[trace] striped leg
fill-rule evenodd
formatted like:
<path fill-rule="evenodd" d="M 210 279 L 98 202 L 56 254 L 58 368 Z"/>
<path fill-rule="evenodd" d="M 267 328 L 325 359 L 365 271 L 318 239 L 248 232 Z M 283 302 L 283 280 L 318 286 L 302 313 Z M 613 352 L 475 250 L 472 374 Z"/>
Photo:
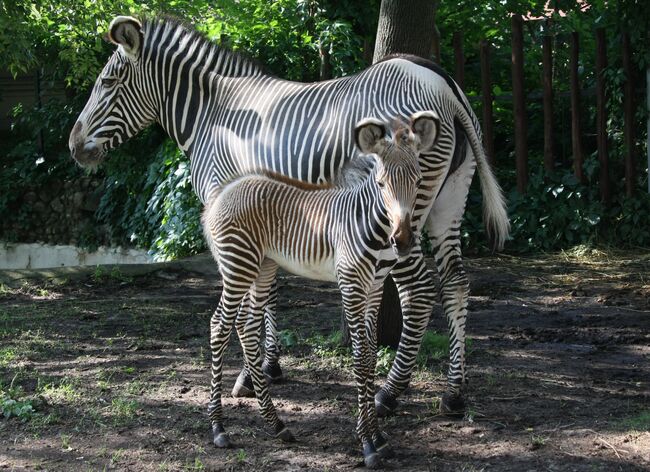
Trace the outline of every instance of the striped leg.
<path fill-rule="evenodd" d="M 280 346 L 277 334 L 276 308 L 277 298 L 277 276 L 273 282 L 268 296 L 268 300 L 264 309 L 265 339 L 265 357 L 262 365 L 262 369 L 268 382 L 278 382 L 282 380 L 282 371 L 279 364 Z M 241 371 L 232 390 L 232 396 L 238 398 L 255 396 L 253 384 L 250 373 L 245 364 Z"/>
<path fill-rule="evenodd" d="M 223 448 L 232 446 L 223 426 L 223 416 L 221 400 L 221 391 L 223 355 L 230 336 L 239 306 L 247 291 L 243 286 L 230 287 L 224 279 L 224 286 L 218 307 L 211 319 L 211 330 L 210 345 L 212 354 L 211 375 L 211 391 L 208 412 L 212 427 L 214 445 Z"/>
<path fill-rule="evenodd" d="M 365 465 L 370 468 L 377 468 L 380 464 L 381 460 L 373 442 L 373 436 L 376 431 L 376 422 L 374 410 L 368 397 L 367 384 L 371 374 L 369 370 L 369 360 L 371 355 L 366 334 L 365 319 L 365 310 L 368 297 L 366 291 L 353 279 L 342 280 L 338 281 L 342 296 L 344 310 L 352 341 L 354 378 L 357 386 L 358 404 L 359 412 L 357 426 L 357 434 L 362 444 L 364 460 Z"/>
<path fill-rule="evenodd" d="M 374 380 L 376 371 L 377 355 L 377 318 L 383 292 L 383 280 L 370 291 L 366 305 L 365 326 L 366 335 L 368 342 L 368 356 L 367 360 L 368 378 L 366 384 L 366 404 L 372 422 L 370 427 L 373 431 L 373 443 L 381 458 L 388 458 L 393 456 L 393 452 L 384 436 L 380 432 L 374 403 L 375 385 Z"/>
<path fill-rule="evenodd" d="M 271 286 L 267 302 L 264 311 L 265 335 L 265 357 L 262 369 L 267 380 L 271 382 L 278 382 L 282 380 L 282 371 L 279 364 L 280 350 L 280 343 L 277 334 L 276 310 L 277 300 L 277 277 L 275 277 Z"/>
<path fill-rule="evenodd" d="M 261 328 L 264 315 L 264 310 L 277 270 L 277 264 L 269 259 L 265 259 L 260 274 L 249 292 L 250 300 L 250 309 L 243 321 L 238 319 L 237 325 L 238 333 L 248 368 L 250 372 L 255 393 L 259 403 L 261 414 L 280 438 L 284 441 L 293 441 L 294 437 L 278 417 L 272 402 L 265 377 L 262 371 Z"/>
<path fill-rule="evenodd" d="M 475 167 L 475 161 L 468 156 L 462 164 L 449 178 L 435 202 L 426 223 L 426 228 L 434 246 L 436 266 L 440 277 L 440 288 L 442 303 L 448 322 L 450 343 L 450 358 L 447 382 L 447 391 L 443 395 L 441 403 L 441 411 L 448 413 L 461 413 L 466 409 L 461 389 L 466 377 L 465 362 L 465 328 L 469 291 L 468 280 L 462 262 L 460 239 L 461 224 L 471 181 Z"/>
<path fill-rule="evenodd" d="M 398 262 L 391 272 L 399 292 L 403 318 L 402 332 L 396 356 L 385 384 L 375 396 L 375 403 L 378 415 L 383 416 L 393 413 L 397 405 L 397 398 L 408 385 L 426 327 L 429 321 L 435 297 L 435 286 L 432 276 L 432 272 L 427 268 L 419 248 L 415 248 L 413 253 L 406 260 Z"/>

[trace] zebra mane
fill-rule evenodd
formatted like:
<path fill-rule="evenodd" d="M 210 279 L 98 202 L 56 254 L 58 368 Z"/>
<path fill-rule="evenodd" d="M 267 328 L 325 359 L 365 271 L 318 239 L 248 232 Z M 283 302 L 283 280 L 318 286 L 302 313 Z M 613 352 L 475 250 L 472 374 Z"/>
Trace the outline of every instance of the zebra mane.
<path fill-rule="evenodd" d="M 217 43 L 212 40 L 203 32 L 197 30 L 195 26 L 184 20 L 170 15 L 160 14 L 154 15 L 146 15 L 139 18 L 143 26 L 143 30 L 145 33 L 145 43 L 146 47 L 152 47 L 152 43 L 146 38 L 155 38 L 160 30 L 167 29 L 174 31 L 180 30 L 184 34 L 201 45 L 207 44 L 214 53 L 214 64 L 218 60 L 222 65 L 231 64 L 236 65 L 217 72 L 221 75 L 228 76 L 257 75 L 270 75 L 260 62 L 243 53 L 231 49 L 226 46 Z M 241 72 L 249 72 L 244 74 Z"/>

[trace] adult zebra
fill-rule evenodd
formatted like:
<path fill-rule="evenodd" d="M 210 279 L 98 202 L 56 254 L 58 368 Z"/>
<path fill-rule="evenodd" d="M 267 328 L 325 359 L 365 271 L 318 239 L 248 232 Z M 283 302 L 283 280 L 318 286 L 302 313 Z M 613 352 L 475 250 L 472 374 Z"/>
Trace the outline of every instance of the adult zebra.
<path fill-rule="evenodd" d="M 72 130 L 69 143 L 73 158 L 82 166 L 93 167 L 101 163 L 109 149 L 114 148 L 153 122 L 160 123 L 191 161 L 193 187 L 204 204 L 221 184 L 236 175 L 255 169 L 267 169 L 312 183 L 327 182 L 355 153 L 352 132 L 355 123 L 367 115 L 385 121 L 397 115 L 408 116 L 423 110 L 434 110 L 440 118 L 438 139 L 433 147 L 419 155 L 423 174 L 428 178 L 439 176 L 437 185 L 420 190 L 412 223 L 417 229 L 425 228 L 432 238 L 441 285 L 441 298 L 450 328 L 450 359 L 447 391 L 443 397 L 443 408 L 451 410 L 462 408 L 461 387 L 465 377 L 465 322 L 467 310 L 468 283 L 462 264 L 460 248 L 460 225 L 473 172 L 478 164 L 484 201 L 484 220 L 496 246 L 501 247 L 510 230 L 502 194 L 484 156 L 478 122 L 460 88 L 445 73 L 428 61 L 408 56 L 389 58 L 353 76 L 317 83 L 290 82 L 267 75 L 254 62 L 210 42 L 194 30 L 173 19 L 157 17 L 140 20 L 119 15 L 109 27 L 109 39 L 118 46 L 98 78 L 89 99 Z M 398 263 L 391 272 L 399 291 L 403 312 L 403 327 L 398 352 L 385 384 L 375 398 L 381 411 L 393 410 L 398 396 L 406 388 L 434 300 L 434 284 L 419 250 Z"/>

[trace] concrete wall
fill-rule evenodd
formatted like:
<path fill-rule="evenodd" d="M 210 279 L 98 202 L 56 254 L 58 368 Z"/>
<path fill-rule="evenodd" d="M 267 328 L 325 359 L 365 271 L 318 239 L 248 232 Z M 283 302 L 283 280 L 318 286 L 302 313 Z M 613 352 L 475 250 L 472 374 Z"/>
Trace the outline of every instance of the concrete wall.
<path fill-rule="evenodd" d="M 34 269 L 73 266 L 92 266 L 106 264 L 136 264 L 149 263 L 154 260 L 143 250 L 99 247 L 95 252 L 89 252 L 74 246 L 62 245 L 47 245 L 38 243 L 24 244 L 0 243 L 0 269 Z"/>

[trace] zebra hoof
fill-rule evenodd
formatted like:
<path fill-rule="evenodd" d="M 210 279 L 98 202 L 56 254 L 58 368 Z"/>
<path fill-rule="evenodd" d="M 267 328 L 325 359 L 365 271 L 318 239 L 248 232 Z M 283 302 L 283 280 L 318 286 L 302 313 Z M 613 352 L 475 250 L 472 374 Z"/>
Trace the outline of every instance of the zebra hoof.
<path fill-rule="evenodd" d="M 276 437 L 280 439 L 282 441 L 288 443 L 295 442 L 296 440 L 290 429 L 285 426 L 281 431 L 277 433 Z"/>
<path fill-rule="evenodd" d="M 387 393 L 381 390 L 375 395 L 375 400 L 376 412 L 378 417 L 386 417 L 394 414 L 398 406 L 398 401 L 393 397 Z"/>
<path fill-rule="evenodd" d="M 222 426 L 218 425 L 214 425 L 212 429 L 213 429 L 213 442 L 216 447 L 221 448 L 229 448 L 233 447 L 233 445 L 229 438 L 228 434 L 225 431 Z"/>
<path fill-rule="evenodd" d="M 376 469 L 382 466 L 382 460 L 379 453 L 375 452 L 364 457 L 364 462 L 365 466 L 369 469 Z"/>
<path fill-rule="evenodd" d="M 440 412 L 445 415 L 455 417 L 464 415 L 466 408 L 466 404 L 464 399 L 461 394 L 457 394 L 443 393 L 440 404 Z"/>
<path fill-rule="evenodd" d="M 280 383 L 283 379 L 283 374 L 282 370 L 279 365 L 280 364 L 275 363 L 271 364 L 264 361 L 262 366 L 262 370 L 266 379 L 268 383 Z"/>
<path fill-rule="evenodd" d="M 239 375 L 233 388 L 231 393 L 233 397 L 237 398 L 248 397 L 255 397 L 254 388 L 252 380 L 250 375 L 246 370 L 242 370 Z"/>

